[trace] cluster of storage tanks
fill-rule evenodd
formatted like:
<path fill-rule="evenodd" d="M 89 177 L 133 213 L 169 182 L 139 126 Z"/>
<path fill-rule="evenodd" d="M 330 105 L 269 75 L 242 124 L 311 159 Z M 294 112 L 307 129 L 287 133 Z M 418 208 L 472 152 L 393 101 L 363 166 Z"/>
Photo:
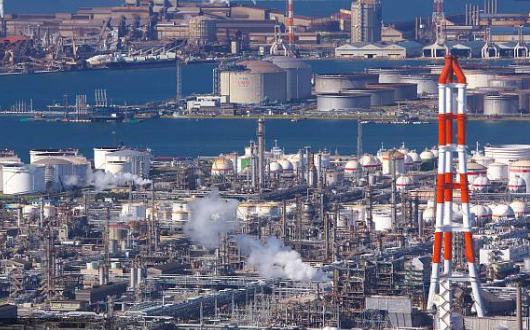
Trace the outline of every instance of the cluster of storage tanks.
<path fill-rule="evenodd" d="M 73 186 L 91 186 L 94 173 L 91 162 L 76 149 L 68 148 L 58 149 L 35 149 L 30 151 L 30 164 L 24 164 L 18 156 L 12 151 L 0 151 L 0 187 L 4 195 L 11 195 L 32 194 L 47 191 L 65 190 Z M 94 148 L 94 169 L 113 175 L 119 175 L 127 173 L 143 178 L 148 178 L 150 167 L 150 153 L 146 151 L 118 148 Z"/>
<path fill-rule="evenodd" d="M 413 177 L 406 175 L 410 171 L 426 171 L 434 169 L 436 158 L 436 150 L 426 150 L 420 153 L 402 146 L 398 149 L 386 150 L 379 150 L 376 155 L 364 154 L 358 159 L 352 156 L 332 155 L 326 151 L 321 151 L 313 153 L 302 151 L 292 154 L 285 154 L 282 149 L 275 147 L 270 151 L 265 152 L 265 175 L 272 180 L 291 179 L 296 177 L 311 184 L 313 167 L 316 180 L 321 180 L 323 184 L 331 186 L 340 184 L 346 180 L 351 181 L 367 175 L 373 180 L 377 180 L 381 176 L 396 175 L 397 179 L 396 185 L 398 190 L 407 190 L 413 188 L 415 183 Z M 221 155 L 212 162 L 211 175 L 218 178 L 237 174 L 251 176 L 253 155 L 250 147 L 246 147 L 244 155 L 232 154 Z"/>

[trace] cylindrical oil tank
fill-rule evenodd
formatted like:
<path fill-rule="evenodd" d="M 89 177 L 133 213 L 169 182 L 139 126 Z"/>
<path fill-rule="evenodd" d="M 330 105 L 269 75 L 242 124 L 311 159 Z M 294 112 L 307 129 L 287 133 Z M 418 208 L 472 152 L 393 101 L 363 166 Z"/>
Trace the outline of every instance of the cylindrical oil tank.
<path fill-rule="evenodd" d="M 479 114 L 483 113 L 484 100 L 484 96 L 486 96 L 482 93 L 473 91 L 469 91 L 467 94 L 467 107 L 469 112 L 472 113 Z"/>
<path fill-rule="evenodd" d="M 519 109 L 519 98 L 517 95 L 509 94 L 504 94 L 500 95 L 486 95 L 484 98 L 484 115 L 491 116 L 495 116 L 510 115 L 517 114 Z"/>
<path fill-rule="evenodd" d="M 523 79 L 519 77 L 511 76 L 500 76 L 502 77 L 497 77 L 489 82 L 489 87 L 496 88 L 502 90 L 519 90 L 524 88 Z"/>
<path fill-rule="evenodd" d="M 391 210 L 389 209 L 375 209 L 372 214 L 372 218 L 374 225 L 376 231 L 388 231 L 392 229 L 392 219 Z"/>
<path fill-rule="evenodd" d="M 104 165 L 105 172 L 115 175 L 118 175 L 127 173 L 131 173 L 131 163 L 127 161 L 113 160 L 114 161 L 109 161 Z"/>
<path fill-rule="evenodd" d="M 505 73 L 501 70 L 470 70 L 464 69 L 464 73 L 466 76 L 469 89 L 473 89 L 485 87 L 490 87 L 490 81 L 494 80 L 500 74 Z"/>
<path fill-rule="evenodd" d="M 7 164 L 5 164 L 2 171 L 3 193 L 7 195 L 13 195 L 35 193 L 44 191 L 45 187 L 45 166 L 37 165 Z"/>
<path fill-rule="evenodd" d="M 519 177 L 524 180 L 526 187 L 526 192 L 530 191 L 530 160 L 520 160 L 515 162 L 514 162 L 509 165 L 509 178 L 512 179 Z"/>
<path fill-rule="evenodd" d="M 225 95 L 229 97 L 230 103 L 239 104 L 258 104 L 278 102 L 282 103 L 287 100 L 287 76 L 285 70 L 270 62 L 264 61 L 243 61 L 238 63 L 241 70 L 229 70 L 221 72 L 220 77 L 220 85 L 221 95 Z"/>
<path fill-rule="evenodd" d="M 205 41 L 216 41 L 216 21 L 208 17 L 204 16 L 196 16 L 189 20 L 188 30 L 189 38 L 191 39 Z"/>
<path fill-rule="evenodd" d="M 378 83 L 400 83 L 402 75 L 417 74 L 425 74 L 429 73 L 429 69 L 422 67 L 399 67 L 397 68 L 372 68 L 364 70 L 366 73 L 375 74 L 379 76 Z"/>
<path fill-rule="evenodd" d="M 368 84 L 374 84 L 378 82 L 378 75 L 374 74 L 354 73 L 356 74 L 320 74 L 315 76 L 315 94 L 319 94 L 338 93 L 344 90 L 349 89 L 363 89 Z"/>
<path fill-rule="evenodd" d="M 317 94 L 317 109 L 320 111 L 337 111 L 357 109 L 370 109 L 371 105 L 371 94 L 355 93 L 347 94 L 337 93 L 332 94 Z"/>
<path fill-rule="evenodd" d="M 130 163 L 130 173 L 139 177 L 145 178 L 149 177 L 150 168 L 151 164 L 151 156 L 149 151 L 145 150 L 122 149 L 121 150 L 106 154 L 105 158 L 107 163 L 110 163 L 118 161 L 124 161 Z"/>
<path fill-rule="evenodd" d="M 265 59 L 270 62 L 271 62 L 286 71 L 286 88 L 287 86 L 286 95 L 288 101 L 305 99 L 310 97 L 312 88 L 311 83 L 312 71 L 311 66 L 301 60 L 295 58 L 282 56 L 272 56 Z"/>
<path fill-rule="evenodd" d="M 395 101 L 409 100 L 413 100 L 418 98 L 417 89 L 417 84 L 401 83 L 392 83 L 386 84 L 372 84 L 366 85 L 366 89 L 387 89 L 389 88 L 394 89 L 395 95 Z"/>
<path fill-rule="evenodd" d="M 417 84 L 417 95 L 432 95 L 438 93 L 438 77 L 435 75 L 405 75 L 401 77 L 400 83 L 404 83 Z"/>
<path fill-rule="evenodd" d="M 70 181 L 75 175 L 75 171 L 73 163 L 66 159 L 57 158 L 53 158 L 43 158 L 36 161 L 31 164 L 34 165 L 40 165 L 45 166 L 45 181 L 48 186 L 53 186 L 66 183 Z"/>
<path fill-rule="evenodd" d="M 504 144 L 506 145 L 489 146 L 485 146 L 485 155 L 492 158 L 497 162 L 508 164 L 519 160 L 526 159 L 530 159 L 530 145 L 522 144 Z"/>
<path fill-rule="evenodd" d="M 106 164 L 106 160 L 105 158 L 108 153 L 113 152 L 119 150 L 118 148 L 114 147 L 97 147 L 93 149 L 94 155 L 94 168 L 104 170 L 105 162 Z"/>
<path fill-rule="evenodd" d="M 395 91 L 389 88 L 387 89 L 348 89 L 343 92 L 348 94 L 352 93 L 357 94 L 369 94 L 371 97 L 371 107 L 377 107 L 393 105 L 395 104 Z"/>
<path fill-rule="evenodd" d="M 522 90 L 518 90 L 510 91 L 508 94 L 516 95 L 519 99 L 519 103 L 518 112 L 527 114 L 529 113 L 530 101 L 530 90 L 526 89 Z"/>
<path fill-rule="evenodd" d="M 77 149 L 67 148 L 62 148 L 58 149 L 36 149 L 30 150 L 30 163 L 33 163 L 39 160 L 44 158 L 57 157 L 71 157 L 78 156 L 78 152 L 79 153 Z"/>

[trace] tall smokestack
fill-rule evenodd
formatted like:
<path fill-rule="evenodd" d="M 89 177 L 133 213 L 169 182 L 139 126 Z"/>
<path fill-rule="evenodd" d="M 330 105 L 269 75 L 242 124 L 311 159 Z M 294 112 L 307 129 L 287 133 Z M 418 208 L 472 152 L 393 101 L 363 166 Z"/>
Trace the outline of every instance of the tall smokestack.
<path fill-rule="evenodd" d="M 294 13 L 293 9 L 294 7 L 293 0 L 288 0 L 287 9 L 287 20 L 288 38 L 290 49 L 293 50 L 294 48 L 294 41 L 295 43 L 294 34 Z"/>
<path fill-rule="evenodd" d="M 265 161 L 264 157 L 265 149 L 265 142 L 264 138 L 265 130 L 265 121 L 262 117 L 258 121 L 257 137 L 258 139 L 258 180 L 260 188 L 264 188 L 265 184 Z"/>
<path fill-rule="evenodd" d="M 3 19 L 4 17 L 4 0 L 0 0 L 0 19 Z"/>

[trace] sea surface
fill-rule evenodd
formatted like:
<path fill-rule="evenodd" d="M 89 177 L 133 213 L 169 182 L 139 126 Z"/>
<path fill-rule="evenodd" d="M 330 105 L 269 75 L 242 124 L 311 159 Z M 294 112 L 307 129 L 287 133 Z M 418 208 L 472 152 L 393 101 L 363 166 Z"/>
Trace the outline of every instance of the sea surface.
<path fill-rule="evenodd" d="M 237 151 L 242 155 L 244 147 L 255 137 L 257 121 L 249 119 L 160 119 L 131 124 L 83 124 L 48 122 L 21 122 L 18 118 L 0 117 L 0 147 L 15 150 L 23 160 L 28 161 L 28 150 L 35 148 L 76 147 L 88 158 L 93 158 L 92 147 L 112 145 L 116 142 L 139 148 L 150 148 L 156 156 L 211 156 Z M 356 154 L 357 122 L 352 120 L 305 120 L 296 122 L 266 119 L 266 138 L 267 150 L 274 146 L 274 139 L 287 152 L 291 153 L 309 145 L 315 150 L 326 149 L 333 153 L 347 155 Z M 386 148 L 399 147 L 404 143 L 407 147 L 421 151 L 436 144 L 437 124 L 416 125 L 368 124 L 363 127 L 363 148 L 365 152 L 375 153 L 383 143 Z M 469 148 L 474 148 L 477 141 L 481 144 L 530 143 L 528 132 L 530 128 L 530 122 L 526 121 L 500 122 L 475 121 L 469 122 L 468 137 Z"/>
<path fill-rule="evenodd" d="M 60 11 L 63 12 L 72 12 L 81 7 L 104 6 L 114 6 L 123 4 L 125 0 L 4 0 L 5 4 L 5 9 L 7 13 L 47 13 Z M 413 19 L 418 16 L 428 16 L 432 11 L 432 0 L 382 0 L 383 8 L 383 20 L 386 22 L 393 22 Z M 323 17 L 336 13 L 340 8 L 349 8 L 352 1 L 348 0 L 327 0 L 313 1 L 295 0 L 295 12 L 299 15 L 303 15 Z M 530 11 L 530 2 L 525 0 L 501 0 L 499 3 L 499 12 L 511 12 Z M 451 14 L 463 12 L 466 3 L 483 6 L 483 0 L 445 0 L 445 10 L 447 14 Z M 264 6 L 280 10 L 285 10 L 286 6 L 286 1 L 274 1 L 257 1 L 258 6 Z M 251 1 L 241 1 L 233 0 L 232 3 L 240 3 L 251 4 Z M 217 0 L 219 3 L 223 0 Z"/>

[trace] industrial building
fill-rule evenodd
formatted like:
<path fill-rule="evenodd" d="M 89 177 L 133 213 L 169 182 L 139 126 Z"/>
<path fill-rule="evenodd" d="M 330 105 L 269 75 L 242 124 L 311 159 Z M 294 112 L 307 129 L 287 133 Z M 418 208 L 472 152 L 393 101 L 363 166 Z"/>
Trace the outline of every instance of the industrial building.
<path fill-rule="evenodd" d="M 371 43 L 381 41 L 382 17 L 382 6 L 379 0 L 359 0 L 353 2 L 351 6 L 351 43 Z"/>

